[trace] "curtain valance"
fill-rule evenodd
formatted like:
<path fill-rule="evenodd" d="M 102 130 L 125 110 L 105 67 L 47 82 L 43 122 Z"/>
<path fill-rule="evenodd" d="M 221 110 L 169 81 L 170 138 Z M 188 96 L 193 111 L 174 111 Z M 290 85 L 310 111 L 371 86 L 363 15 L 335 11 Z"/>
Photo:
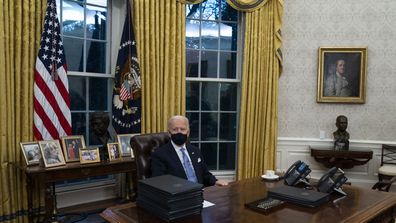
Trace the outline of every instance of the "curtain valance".
<path fill-rule="evenodd" d="M 260 8 L 268 2 L 268 0 L 227 0 L 227 3 L 233 7 L 235 9 L 241 11 L 252 11 L 256 10 Z"/>

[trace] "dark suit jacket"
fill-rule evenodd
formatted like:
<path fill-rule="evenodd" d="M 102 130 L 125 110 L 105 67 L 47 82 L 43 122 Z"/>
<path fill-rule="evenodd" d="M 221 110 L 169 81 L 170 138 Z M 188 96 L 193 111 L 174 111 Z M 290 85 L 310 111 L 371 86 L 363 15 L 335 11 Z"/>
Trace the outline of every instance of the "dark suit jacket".
<path fill-rule="evenodd" d="M 171 142 L 170 142 L 158 148 L 152 153 L 151 158 L 151 164 L 152 176 L 159 176 L 168 174 L 182 178 L 187 179 L 187 177 L 182 164 Z M 188 152 L 193 166 L 199 183 L 203 184 L 206 186 L 210 186 L 214 185 L 217 180 L 209 171 L 206 165 L 203 160 L 200 150 L 196 147 L 191 145 L 185 145 Z"/>

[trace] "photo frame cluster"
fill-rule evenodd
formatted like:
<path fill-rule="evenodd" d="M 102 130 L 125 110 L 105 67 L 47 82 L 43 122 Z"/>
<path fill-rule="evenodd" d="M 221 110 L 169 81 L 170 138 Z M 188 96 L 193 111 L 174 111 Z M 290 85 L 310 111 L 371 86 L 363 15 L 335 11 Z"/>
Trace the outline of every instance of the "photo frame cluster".
<path fill-rule="evenodd" d="M 54 167 L 64 165 L 70 162 L 79 162 L 82 164 L 100 162 L 100 152 L 98 147 L 87 148 L 83 135 L 62 136 L 60 140 L 46 140 L 35 142 L 20 142 L 20 146 L 27 166 L 37 165 L 41 164 L 47 167 Z M 137 134 L 119 134 L 117 137 L 117 142 L 107 144 L 107 149 L 109 156 L 109 162 L 113 161 L 122 160 L 124 156 L 134 158 L 133 151 L 130 143 L 130 139 Z"/>

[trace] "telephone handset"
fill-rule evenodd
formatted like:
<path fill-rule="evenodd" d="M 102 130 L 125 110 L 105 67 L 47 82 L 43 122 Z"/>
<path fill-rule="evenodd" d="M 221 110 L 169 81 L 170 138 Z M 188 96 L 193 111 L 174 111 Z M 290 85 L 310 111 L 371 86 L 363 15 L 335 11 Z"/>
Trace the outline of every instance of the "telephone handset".
<path fill-rule="evenodd" d="M 311 171 L 311 170 L 307 164 L 299 160 L 292 164 L 286 172 L 284 176 L 284 180 L 285 184 L 292 186 L 297 184 L 297 183 L 302 181 L 303 182 L 307 184 L 309 184 L 305 179 L 307 176 Z"/>
<path fill-rule="evenodd" d="M 330 193 L 334 190 L 344 195 L 346 195 L 346 194 L 343 190 L 342 192 L 341 186 L 347 181 L 347 177 L 345 177 L 344 172 L 340 169 L 336 167 L 333 167 L 324 174 L 320 179 L 317 187 L 319 192 Z"/>

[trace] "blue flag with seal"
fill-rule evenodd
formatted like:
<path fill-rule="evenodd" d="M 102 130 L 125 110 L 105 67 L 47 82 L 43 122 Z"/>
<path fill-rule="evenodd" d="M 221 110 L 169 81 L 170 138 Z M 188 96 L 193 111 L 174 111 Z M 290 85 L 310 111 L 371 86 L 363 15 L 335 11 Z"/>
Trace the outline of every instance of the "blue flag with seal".
<path fill-rule="evenodd" d="M 141 85 L 140 70 L 137 55 L 136 42 L 132 26 L 129 1 L 127 1 L 127 13 L 124 25 L 116 65 L 113 93 L 112 114 L 112 124 L 117 134 L 136 133 L 141 133 Z"/>

